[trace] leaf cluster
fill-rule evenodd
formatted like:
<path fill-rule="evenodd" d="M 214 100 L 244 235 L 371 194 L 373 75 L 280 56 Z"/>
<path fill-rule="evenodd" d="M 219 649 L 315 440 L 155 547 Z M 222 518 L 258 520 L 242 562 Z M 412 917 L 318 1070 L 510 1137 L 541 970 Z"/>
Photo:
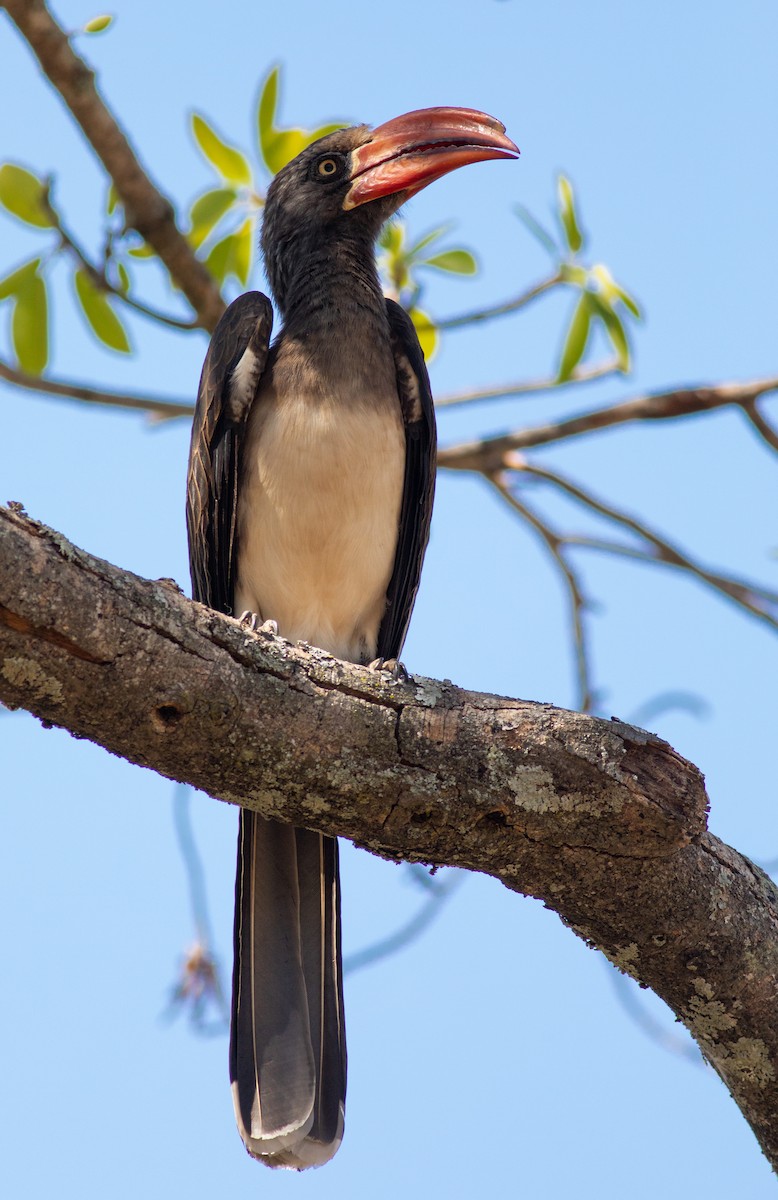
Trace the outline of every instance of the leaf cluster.
<path fill-rule="evenodd" d="M 556 382 L 560 384 L 572 380 L 587 351 L 593 331 L 599 325 L 614 353 L 616 368 L 624 374 L 631 370 L 631 349 L 624 318 L 627 313 L 640 320 L 641 314 L 637 301 L 614 279 L 607 266 L 599 263 L 589 266 L 580 260 L 586 243 L 573 186 L 567 177 L 560 174 L 557 181 L 557 201 L 555 215 L 560 237 L 555 238 L 522 206 L 516 206 L 515 213 L 556 262 L 557 268 L 555 283 L 573 288 L 578 294 L 563 339 L 557 367 Z"/>
<path fill-rule="evenodd" d="M 27 374 L 40 375 L 49 359 L 49 317 L 48 273 L 53 263 L 64 256 L 68 263 L 74 300 L 91 333 L 105 348 L 127 354 L 132 346 L 119 310 L 125 305 L 163 323 L 193 329 L 197 322 L 161 313 L 139 299 L 134 284 L 134 270 L 150 260 L 161 264 L 154 251 L 129 227 L 112 183 L 107 193 L 101 253 L 97 259 L 90 257 L 68 230 L 52 199 L 51 181 L 16 163 L 0 165 L 0 205 L 14 218 L 48 236 L 47 249 L 12 269 L 0 282 L 0 302 L 8 300 L 11 311 L 11 341 L 18 366 Z M 264 204 L 268 180 L 307 145 L 346 124 L 337 120 L 313 127 L 283 125 L 279 115 L 281 72 L 276 64 L 262 81 L 254 113 L 255 151 L 253 157 L 220 132 L 201 111 L 190 114 L 190 129 L 196 149 L 216 179 L 187 205 L 184 225 L 191 248 L 221 287 L 247 288 L 255 262 L 256 224 Z M 640 316 L 637 304 L 603 264 L 587 265 L 581 258 L 586 244 L 571 182 L 564 175 L 558 179 L 556 218 L 560 233 L 555 239 L 523 208 L 516 209 L 520 218 L 556 261 L 555 274 L 527 294 L 527 300 L 554 286 L 572 287 L 578 295 L 564 335 L 554 383 L 573 380 L 590 344 L 593 329 L 599 325 L 614 350 L 617 369 L 627 372 L 632 358 L 623 316 Z M 398 217 L 384 229 L 380 239 L 379 267 L 386 292 L 401 303 L 411 315 L 427 358 L 434 356 L 443 330 L 521 308 L 524 297 L 495 309 L 441 322 L 432 316 L 424 303 L 424 287 L 431 271 L 468 279 L 479 271 L 475 256 L 465 247 L 445 244 L 451 227 L 442 225 L 413 238 L 406 222 Z M 98 33 L 110 26 L 109 17 L 89 22 L 82 32 Z"/>

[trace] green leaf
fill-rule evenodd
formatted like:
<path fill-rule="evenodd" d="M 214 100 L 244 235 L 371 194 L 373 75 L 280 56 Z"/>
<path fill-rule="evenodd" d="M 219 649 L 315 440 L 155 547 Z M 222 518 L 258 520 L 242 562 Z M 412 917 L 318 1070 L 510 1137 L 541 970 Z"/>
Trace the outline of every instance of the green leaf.
<path fill-rule="evenodd" d="M 253 222 L 248 218 L 237 232 L 233 233 L 234 249 L 234 265 L 233 270 L 242 284 L 247 285 L 251 267 L 253 244 L 253 238 L 252 234 Z"/>
<path fill-rule="evenodd" d="M 34 258 L 16 269 L 0 281 L 0 301 L 15 295 L 26 283 L 29 277 L 34 276 L 37 272 L 41 262 L 41 258 Z"/>
<path fill-rule="evenodd" d="M 414 324 L 425 359 L 429 361 L 435 355 L 439 342 L 439 335 L 436 327 L 431 317 L 420 309 L 414 307 L 408 312 Z"/>
<path fill-rule="evenodd" d="M 626 373 L 631 369 L 631 358 L 630 349 L 625 329 L 622 322 L 613 309 L 602 296 L 596 293 L 588 293 L 591 302 L 593 314 L 602 321 L 609 339 L 617 356 L 619 370 Z"/>
<path fill-rule="evenodd" d="M 514 209 L 517 216 L 527 229 L 534 236 L 553 258 L 557 258 L 559 251 L 556 241 L 536 219 L 524 205 L 516 205 Z"/>
<path fill-rule="evenodd" d="M 226 236 L 211 248 L 205 261 L 205 265 L 220 285 L 232 274 L 245 286 L 250 272 L 253 244 L 252 220 L 247 219 L 239 230 Z"/>
<path fill-rule="evenodd" d="M 614 289 L 619 298 L 634 316 L 638 320 L 642 319 L 642 312 L 636 300 L 619 285 L 614 283 Z"/>
<path fill-rule="evenodd" d="M 193 113 L 191 119 L 192 132 L 199 147 L 204 156 L 225 181 L 238 185 L 249 185 L 252 180 L 250 165 L 247 159 L 240 151 L 224 142 L 209 123 L 197 113 Z"/>
<path fill-rule="evenodd" d="M 559 270 L 559 274 L 560 278 L 563 282 L 572 284 L 578 287 L 583 288 L 587 287 L 589 280 L 589 273 L 586 268 L 572 263 L 560 263 Z"/>
<path fill-rule="evenodd" d="M 275 115 L 277 106 L 280 66 L 275 66 L 270 71 L 262 87 L 259 98 L 257 116 L 259 145 L 262 156 L 268 164 L 267 152 L 268 140 L 272 139 L 275 129 Z"/>
<path fill-rule="evenodd" d="M 349 122 L 342 120 L 327 123 L 311 131 L 307 135 L 307 140 L 306 145 L 312 144 L 315 141 L 337 131 L 348 127 Z"/>
<path fill-rule="evenodd" d="M 597 264 L 591 270 L 591 275 L 598 285 L 601 291 L 611 306 L 618 300 L 624 303 L 629 310 L 637 319 L 641 319 L 641 311 L 634 298 L 625 291 L 613 278 L 608 268 L 602 264 Z"/>
<path fill-rule="evenodd" d="M 75 273 L 74 279 L 77 296 L 86 319 L 96 337 L 108 347 L 122 353 L 130 353 L 130 344 L 125 330 L 104 293 L 93 282 L 85 270 L 78 268 Z"/>
<path fill-rule="evenodd" d="M 145 259 L 154 257 L 156 252 L 154 250 L 148 243 L 144 242 L 142 245 L 133 247 L 128 250 L 128 254 L 134 258 L 139 259 Z"/>
<path fill-rule="evenodd" d="M 33 226 L 40 228 L 52 228 L 54 223 L 45 203 L 45 188 L 43 182 L 28 170 L 15 164 L 7 163 L 0 166 L 0 204 L 16 217 Z"/>
<path fill-rule="evenodd" d="M 469 251 L 462 249 L 453 249 L 436 255 L 424 260 L 420 264 L 446 272 L 464 275 L 476 275 L 478 268 L 477 263 L 474 257 Z"/>
<path fill-rule="evenodd" d="M 130 286 L 130 277 L 128 272 L 123 263 L 119 262 L 116 264 L 119 281 L 119 290 L 124 294 L 128 293 Z"/>
<path fill-rule="evenodd" d="M 396 255 L 400 252 L 403 246 L 405 238 L 405 227 L 402 221 L 388 221 L 383 227 L 379 235 L 378 242 L 381 248 L 385 250 L 390 254 Z"/>
<path fill-rule="evenodd" d="M 119 202 L 119 197 L 114 183 L 112 181 L 108 189 L 106 201 L 106 211 L 108 215 L 112 215 L 114 212 Z"/>
<path fill-rule="evenodd" d="M 573 253 L 577 253 L 583 245 L 583 239 L 576 211 L 575 200 L 572 184 L 564 175 L 559 175 L 558 180 L 558 190 L 559 212 L 560 219 L 568 247 Z"/>
<path fill-rule="evenodd" d="M 280 68 L 276 65 L 270 71 L 262 87 L 258 103 L 257 116 L 258 141 L 260 154 L 269 171 L 274 175 L 293 158 L 313 142 L 342 127 L 344 122 L 328 123 L 314 130 L 306 130 L 302 128 L 282 128 L 276 125 L 276 114 L 278 102 Z"/>
<path fill-rule="evenodd" d="M 232 188 L 217 188 L 205 192 L 195 199 L 190 210 L 190 230 L 187 236 L 190 243 L 195 249 L 199 247 L 231 206 L 236 198 L 236 191 Z"/>
<path fill-rule="evenodd" d="M 582 292 L 575 308 L 562 350 L 557 376 L 557 382 L 561 383 L 570 379 L 575 369 L 582 359 L 585 352 L 590 330 L 592 310 L 591 305 L 591 292 Z"/>
<path fill-rule="evenodd" d="M 46 286 L 42 277 L 33 271 L 29 271 L 25 279 L 16 289 L 16 299 L 12 319 L 12 340 L 17 360 L 22 370 L 33 375 L 40 375 L 48 363 L 48 307 Z"/>
<path fill-rule="evenodd" d="M 416 243 L 412 245 L 408 252 L 409 257 L 417 257 L 423 249 L 425 249 L 435 241 L 451 230 L 452 225 L 444 225 L 436 228 L 420 238 Z"/>
<path fill-rule="evenodd" d="M 114 17 L 108 14 L 104 14 L 93 18 L 86 23 L 83 28 L 83 32 L 87 34 L 96 34 L 106 31 L 113 22 Z"/>
<path fill-rule="evenodd" d="M 220 285 L 224 283 L 227 275 L 231 270 L 233 251 L 232 235 L 229 235 L 213 245 L 206 258 L 205 263 L 207 269 Z"/>
<path fill-rule="evenodd" d="M 304 128 L 291 128 L 283 130 L 276 130 L 266 138 L 263 147 L 263 158 L 270 171 L 274 175 L 306 147 L 311 139 L 307 137 Z"/>

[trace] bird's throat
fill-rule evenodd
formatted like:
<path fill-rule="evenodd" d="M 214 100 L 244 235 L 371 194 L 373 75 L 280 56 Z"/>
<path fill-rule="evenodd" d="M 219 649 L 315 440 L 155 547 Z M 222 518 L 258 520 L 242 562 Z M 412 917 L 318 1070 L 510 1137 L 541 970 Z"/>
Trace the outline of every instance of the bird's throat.
<path fill-rule="evenodd" d="M 342 227 L 332 227 L 303 235 L 292 245 L 285 245 L 266 266 L 273 293 L 284 318 L 284 328 L 288 333 L 297 334 L 304 329 L 309 336 L 319 333 L 336 334 L 339 342 L 352 325 L 376 324 L 383 330 L 387 330 L 384 300 L 376 268 L 373 243 L 361 230 L 345 235 Z"/>

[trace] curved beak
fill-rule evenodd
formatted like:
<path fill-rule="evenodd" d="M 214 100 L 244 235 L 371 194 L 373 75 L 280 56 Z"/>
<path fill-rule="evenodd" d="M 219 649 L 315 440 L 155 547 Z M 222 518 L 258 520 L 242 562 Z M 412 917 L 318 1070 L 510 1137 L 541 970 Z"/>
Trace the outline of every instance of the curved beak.
<path fill-rule="evenodd" d="M 343 208 L 349 210 L 374 199 L 401 192 L 412 195 L 443 175 L 461 166 L 480 161 L 503 158 L 512 159 L 519 155 L 518 147 L 506 136 L 504 124 L 484 113 L 466 108 L 439 107 L 413 111 L 391 120 L 373 130 L 370 140 L 352 152 L 352 184 L 343 202 Z"/>

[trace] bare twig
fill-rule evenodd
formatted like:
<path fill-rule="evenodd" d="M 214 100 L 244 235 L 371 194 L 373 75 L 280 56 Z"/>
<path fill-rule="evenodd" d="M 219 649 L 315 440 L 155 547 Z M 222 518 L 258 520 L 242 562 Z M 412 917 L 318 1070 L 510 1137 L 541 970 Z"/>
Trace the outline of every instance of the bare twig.
<path fill-rule="evenodd" d="M 525 307 L 549 290 L 563 282 L 563 276 L 558 272 L 548 278 L 534 285 L 509 301 L 454 316 L 430 323 L 430 327 L 439 330 L 450 330 L 476 324 L 513 313 Z"/>
<path fill-rule="evenodd" d="M 177 402 L 150 395 L 125 393 L 104 389 L 95 389 L 86 387 L 73 381 L 54 380 L 26 373 L 0 360 L 0 378 L 25 389 L 81 402 L 141 411 L 160 421 L 184 417 L 189 419 L 193 412 L 193 405 L 183 401 Z"/>
<path fill-rule="evenodd" d="M 489 388 L 478 389 L 436 397 L 435 404 L 438 409 L 451 406 L 487 400 L 498 399 L 559 389 L 596 380 L 609 376 L 620 369 L 616 360 L 610 360 L 599 364 L 577 367 L 571 377 L 561 382 L 555 377 L 547 377 L 534 380 L 505 384 Z"/>
<path fill-rule="evenodd" d="M 155 251 L 197 314 L 199 325 L 212 331 L 225 305 L 214 280 L 177 227 L 172 204 L 154 184 L 140 162 L 127 137 L 96 88 L 94 73 L 73 50 L 67 35 L 48 10 L 43 0 L 3 0 L 3 5 L 37 57 L 43 71 L 68 107 L 113 181 L 123 205 L 128 225 L 136 230 Z"/>
<path fill-rule="evenodd" d="M 198 1032 L 207 1034 L 222 1033 L 227 1027 L 229 1016 L 219 965 L 213 951 L 204 872 L 191 823 L 190 801 L 192 792 L 185 784 L 176 784 L 174 794 L 173 811 L 176 836 L 186 876 L 193 919 L 196 931 L 196 941 L 184 959 L 177 983 L 172 990 L 168 1012 L 171 1016 L 183 1008 L 188 1009 L 192 1025 Z M 209 1019 L 208 1014 L 212 1008 L 219 1014 L 216 1020 Z"/>
<path fill-rule="evenodd" d="M 640 999 L 640 995 L 632 980 L 620 973 L 617 969 L 609 968 L 608 973 L 618 999 L 629 1016 L 646 1035 L 663 1049 L 678 1056 L 699 1067 L 706 1065 L 700 1051 L 688 1036 L 677 1035 L 652 1016 Z"/>
<path fill-rule="evenodd" d="M 538 467 L 524 461 L 513 463 L 515 469 L 551 485 L 563 492 L 584 507 L 632 533 L 644 543 L 644 547 L 615 542 L 600 538 L 575 535 L 559 535 L 562 545 L 596 550 L 669 566 L 690 574 L 773 628 L 778 628 L 778 593 L 752 582 L 714 571 L 703 566 L 644 523 L 606 503 L 558 472 Z"/>
<path fill-rule="evenodd" d="M 506 465 L 505 456 L 508 452 L 554 443 L 574 437 L 637 421 L 669 419 L 707 412 L 730 405 L 745 408 L 767 393 L 778 390 L 778 377 L 771 377 L 746 383 L 731 383 L 651 393 L 616 404 L 582 413 L 567 419 L 513 432 L 508 434 L 443 448 L 438 453 L 438 464 L 449 469 L 470 470 L 486 473 L 501 469 Z"/>
<path fill-rule="evenodd" d="M 778 433 L 763 416 L 758 407 L 756 400 L 752 400 L 743 403 L 742 408 L 749 422 L 766 443 L 774 450 L 778 452 Z"/>
<path fill-rule="evenodd" d="M 507 503 L 524 519 L 543 541 L 564 580 L 570 601 L 571 624 L 578 689 L 577 707 L 583 712 L 592 712 L 594 707 L 594 694 L 591 682 L 588 650 L 583 619 L 583 615 L 587 605 L 577 576 L 564 553 L 565 539 L 558 534 L 523 501 L 518 499 L 509 487 L 504 472 L 484 476 Z"/>
<path fill-rule="evenodd" d="M 772 591 L 757 584 L 710 571 L 674 549 L 667 555 L 609 540 L 568 534 L 564 539 L 566 545 L 631 559 L 654 565 L 665 565 L 690 574 L 774 629 L 778 629 L 778 600 Z"/>
<path fill-rule="evenodd" d="M 59 213 L 49 203 L 48 210 L 60 238 L 61 247 L 70 252 L 87 274 L 96 288 L 110 294 L 129 307 L 141 314 L 157 322 L 179 330 L 190 331 L 201 327 L 198 320 L 180 319 L 137 300 L 112 284 L 107 274 L 105 266 L 101 268 L 96 267 L 72 233 L 65 226 Z"/>
<path fill-rule="evenodd" d="M 415 915 L 393 933 L 382 939 L 344 957 L 344 973 L 348 974 L 371 965 L 404 949 L 425 932 L 442 911 L 445 902 L 464 881 L 466 877 L 463 872 L 451 871 L 441 883 L 429 894 Z"/>

